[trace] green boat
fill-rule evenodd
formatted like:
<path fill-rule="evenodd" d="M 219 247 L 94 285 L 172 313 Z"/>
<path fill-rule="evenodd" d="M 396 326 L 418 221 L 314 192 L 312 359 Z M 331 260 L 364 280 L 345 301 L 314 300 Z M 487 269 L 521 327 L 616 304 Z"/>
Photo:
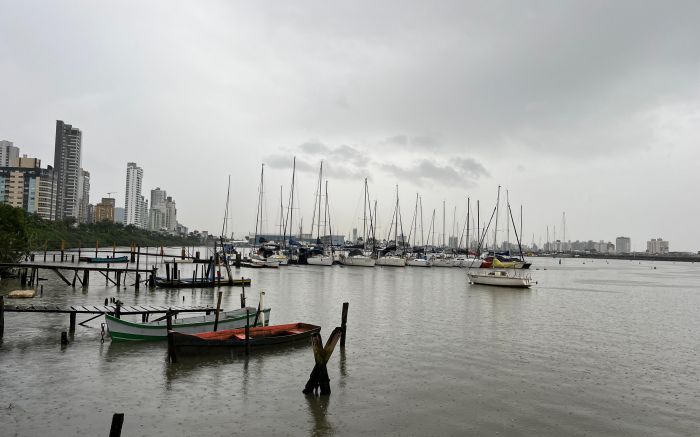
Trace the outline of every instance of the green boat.
<path fill-rule="evenodd" d="M 139 323 L 120 319 L 110 315 L 105 315 L 107 328 L 112 341 L 154 341 L 167 339 L 167 320 Z M 241 328 L 246 326 L 246 311 L 248 314 L 248 326 L 269 326 L 270 307 L 257 314 L 257 308 L 248 307 L 229 311 L 222 311 L 219 318 L 217 329 L 222 330 Z M 172 320 L 172 327 L 174 331 L 190 334 L 195 334 L 212 331 L 215 323 L 215 314 L 181 318 Z"/>
<path fill-rule="evenodd" d="M 126 256 L 122 256 L 118 257 L 80 257 L 79 260 L 83 262 L 94 263 L 127 263 L 130 259 Z"/>

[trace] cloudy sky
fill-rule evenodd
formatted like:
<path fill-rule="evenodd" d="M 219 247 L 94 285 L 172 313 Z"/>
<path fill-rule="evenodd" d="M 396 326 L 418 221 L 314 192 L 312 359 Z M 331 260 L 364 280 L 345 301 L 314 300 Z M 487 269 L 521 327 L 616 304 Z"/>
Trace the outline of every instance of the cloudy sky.
<path fill-rule="evenodd" d="M 619 235 L 631 236 L 633 248 L 643 250 L 647 239 L 660 236 L 670 241 L 671 250 L 700 250 L 698 187 L 700 180 L 700 2 L 577 1 L 295 2 L 104 2 L 0 1 L 0 139 L 13 140 L 22 152 L 52 164 L 56 118 L 83 129 L 83 167 L 92 173 L 92 200 L 116 190 L 118 202 L 123 204 L 126 162 L 135 161 L 144 168 L 144 192 L 159 185 L 177 200 L 179 221 L 193 229 L 221 230 L 228 174 L 232 181 L 233 230 L 239 235 L 254 229 L 260 166 L 265 162 L 266 231 L 278 226 L 280 185 L 287 203 L 293 156 L 297 158 L 297 192 L 305 229 L 310 225 L 319 162 L 323 159 L 334 228 L 345 234 L 361 223 L 363 178 L 368 177 L 371 197 L 378 200 L 380 230 L 387 231 L 398 184 L 405 228 L 412 218 L 416 193 L 421 194 L 426 231 L 434 208 L 441 228 L 442 202 L 446 201 L 449 231 L 455 206 L 460 226 L 464 223 L 467 195 L 482 202 L 482 218 L 494 205 L 498 184 L 509 190 L 511 204 L 523 205 L 525 242 L 546 240 L 546 226 L 561 239 L 562 211 L 567 213 L 567 239 L 614 240 Z"/>

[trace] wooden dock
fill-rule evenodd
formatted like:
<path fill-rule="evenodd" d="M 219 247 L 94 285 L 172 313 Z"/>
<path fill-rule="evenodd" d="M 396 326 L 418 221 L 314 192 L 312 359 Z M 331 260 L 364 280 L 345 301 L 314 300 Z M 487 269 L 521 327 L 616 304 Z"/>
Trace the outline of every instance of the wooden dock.
<path fill-rule="evenodd" d="M 128 263 L 123 267 L 114 267 L 109 264 L 100 266 L 70 265 L 53 263 L 31 262 L 24 262 L 20 263 L 0 263 L 0 267 L 6 267 L 20 269 L 20 282 L 23 287 L 27 285 L 32 286 L 44 278 L 40 278 L 39 273 L 41 269 L 52 271 L 62 280 L 68 285 L 75 287 L 77 282 L 85 289 L 89 284 L 91 272 L 97 272 L 105 278 L 106 282 L 118 286 L 122 285 L 122 280 L 126 284 L 127 274 L 132 274 L 134 278 L 134 288 L 138 289 L 141 283 L 146 283 L 153 288 L 155 285 L 155 280 L 157 269 L 155 266 L 149 269 L 129 267 Z M 63 273 L 67 271 L 73 274 L 72 281 Z"/>
<path fill-rule="evenodd" d="M 8 312 L 25 313 L 40 313 L 69 314 L 70 330 L 71 332 L 75 331 L 76 320 L 79 313 L 93 316 L 79 323 L 81 325 L 103 315 L 108 314 L 118 318 L 124 315 L 142 315 L 142 322 L 148 321 L 150 315 L 154 314 L 175 315 L 181 313 L 204 312 L 208 314 L 217 309 L 212 306 L 164 306 L 142 305 L 124 305 L 117 301 L 113 304 L 107 304 L 107 298 L 104 305 L 74 305 L 63 307 L 56 305 L 34 305 L 30 304 L 18 305 L 5 305 L 3 296 L 0 296 L 0 339 L 2 338 L 4 327 L 4 313 Z"/>

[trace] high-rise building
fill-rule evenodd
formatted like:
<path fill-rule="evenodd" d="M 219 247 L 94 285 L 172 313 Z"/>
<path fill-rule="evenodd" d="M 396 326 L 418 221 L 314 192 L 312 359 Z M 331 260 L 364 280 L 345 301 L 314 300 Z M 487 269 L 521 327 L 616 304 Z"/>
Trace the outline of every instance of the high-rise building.
<path fill-rule="evenodd" d="M 124 224 L 125 222 L 125 209 L 121 207 L 115 207 L 114 212 L 114 219 L 115 223 L 119 223 Z"/>
<path fill-rule="evenodd" d="M 81 168 L 79 174 L 79 178 L 78 191 L 79 195 L 78 206 L 78 221 L 81 223 L 90 223 L 91 221 L 88 212 L 89 204 L 90 177 L 90 173 Z"/>
<path fill-rule="evenodd" d="M 647 253 L 652 254 L 669 254 L 669 242 L 664 240 L 660 237 L 657 239 L 652 239 L 647 242 Z"/>
<path fill-rule="evenodd" d="M 3 139 L 0 143 L 0 167 L 14 167 L 18 165 L 16 161 L 19 157 L 19 148 L 14 146 L 12 142 Z"/>
<path fill-rule="evenodd" d="M 81 194 L 79 188 L 79 182 L 81 174 L 81 154 L 82 132 L 78 129 L 57 119 L 56 126 L 54 161 L 54 178 L 56 182 L 56 190 L 55 215 L 56 219 L 79 218 L 79 202 Z"/>
<path fill-rule="evenodd" d="M 30 158 L 25 155 L 18 158 L 13 158 L 13 167 L 0 167 L 0 203 L 5 203 L 15 207 L 21 208 L 30 213 L 37 213 L 44 218 L 50 218 L 51 204 L 51 192 L 53 184 L 51 167 L 44 169 L 40 168 L 41 161 L 36 158 Z"/>
<path fill-rule="evenodd" d="M 166 200 L 167 196 L 166 191 L 157 187 L 151 191 L 149 218 L 149 230 L 157 231 L 166 228 Z"/>
<path fill-rule="evenodd" d="M 617 237 L 616 240 L 616 253 L 622 254 L 631 253 L 631 239 L 628 237 Z"/>
<path fill-rule="evenodd" d="M 165 209 L 166 213 L 165 218 L 165 226 L 170 233 L 175 233 L 177 228 L 177 213 L 176 204 L 174 200 L 169 196 L 166 200 L 165 205 Z"/>
<path fill-rule="evenodd" d="M 96 223 L 102 221 L 115 222 L 115 207 L 116 203 L 114 198 L 102 198 L 100 203 L 96 204 L 94 208 L 94 219 Z"/>
<path fill-rule="evenodd" d="M 146 228 L 146 216 L 147 206 L 143 197 L 141 194 L 143 173 L 143 169 L 132 162 L 127 163 L 125 203 L 125 219 L 124 223 L 127 225 L 133 225 L 140 228 Z"/>
<path fill-rule="evenodd" d="M 53 167 L 48 165 L 47 169 L 41 169 L 41 179 L 39 183 L 39 188 L 37 206 L 37 214 L 42 218 L 48 220 L 55 220 L 55 208 L 56 186 L 53 174 Z"/>

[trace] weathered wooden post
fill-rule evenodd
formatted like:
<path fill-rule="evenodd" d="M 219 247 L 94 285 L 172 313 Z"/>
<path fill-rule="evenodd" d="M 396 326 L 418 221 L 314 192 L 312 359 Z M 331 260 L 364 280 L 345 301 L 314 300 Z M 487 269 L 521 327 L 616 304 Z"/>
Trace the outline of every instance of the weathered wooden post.
<path fill-rule="evenodd" d="M 64 254 L 65 244 L 64 240 L 61 240 L 60 250 L 61 256 L 60 262 L 64 262 Z"/>
<path fill-rule="evenodd" d="M 235 266 L 236 268 L 240 268 L 241 266 L 241 255 L 238 251 L 235 256 Z"/>
<path fill-rule="evenodd" d="M 95 253 L 95 257 L 96 257 L 100 256 L 98 255 L 99 247 L 99 240 L 96 240 Z"/>
<path fill-rule="evenodd" d="M 218 293 L 216 310 L 213 331 L 216 332 L 218 328 L 218 324 L 219 320 L 221 303 L 222 296 L 222 292 L 220 290 Z"/>
<path fill-rule="evenodd" d="M 241 277 L 241 285 L 242 289 L 241 298 L 241 308 L 244 308 L 246 305 L 245 286 L 245 284 L 244 277 Z"/>
<path fill-rule="evenodd" d="M 84 269 L 83 275 L 83 279 L 82 284 L 83 288 L 87 288 L 89 283 L 89 271 L 88 269 Z"/>
<path fill-rule="evenodd" d="M 113 243 L 112 258 L 115 258 L 116 248 L 116 244 L 114 241 Z"/>
<path fill-rule="evenodd" d="M 246 315 L 245 336 L 245 355 L 249 355 L 250 350 L 249 339 L 249 333 L 250 329 L 249 320 L 249 310 L 246 310 Z"/>
<path fill-rule="evenodd" d="M 105 275 L 106 285 L 109 285 L 109 271 L 110 265 L 108 262 L 107 267 L 108 270 Z"/>
<path fill-rule="evenodd" d="M 46 258 L 47 252 L 48 241 L 46 239 L 45 241 L 44 248 L 44 252 L 43 261 L 46 262 Z"/>
<path fill-rule="evenodd" d="M 172 313 L 170 308 L 166 314 L 166 321 L 168 341 L 168 358 L 171 363 L 177 363 L 177 358 L 174 345 L 174 341 L 172 327 Z"/>
<path fill-rule="evenodd" d="M 113 417 L 110 430 L 109 437 L 120 437 L 123 424 L 124 420 L 124 413 L 114 413 Z"/>
<path fill-rule="evenodd" d="M 185 258 L 185 250 L 184 246 L 181 250 L 181 259 L 184 260 Z"/>
<path fill-rule="evenodd" d="M 66 345 L 69 343 L 68 338 L 67 332 L 63 331 L 62 333 L 61 331 L 61 345 Z"/>
<path fill-rule="evenodd" d="M 327 371 L 327 364 L 341 335 L 342 331 L 342 327 L 336 327 L 331 334 L 324 348 L 320 334 L 314 333 L 311 339 L 315 362 L 315 365 L 305 386 L 302 392 L 305 394 L 315 393 L 320 388 L 320 395 L 331 395 L 330 380 Z"/>
<path fill-rule="evenodd" d="M 341 347 L 345 347 L 346 338 L 347 318 L 349 304 L 348 302 L 344 302 L 342 308 L 341 323 L 342 335 L 341 333 L 340 345 Z"/>
<path fill-rule="evenodd" d="M 0 295 L 0 339 L 2 339 L 4 335 L 4 297 Z"/>
<path fill-rule="evenodd" d="M 121 303 L 120 301 L 116 301 L 115 306 L 114 318 L 120 319 L 120 311 Z"/>
<path fill-rule="evenodd" d="M 138 245 L 138 250 L 136 262 L 136 267 L 138 271 L 140 264 L 140 245 Z"/>
<path fill-rule="evenodd" d="M 140 286 L 140 284 L 141 278 L 140 273 L 137 272 L 135 275 L 135 282 L 134 286 L 135 290 L 139 290 Z"/>
<path fill-rule="evenodd" d="M 157 269 L 155 265 L 152 268 L 150 280 L 150 288 L 154 288 L 156 285 L 156 273 Z"/>
<path fill-rule="evenodd" d="M 119 289 L 121 282 L 121 276 L 122 272 L 121 271 L 117 271 L 116 273 L 117 277 L 117 285 L 118 289 Z"/>
<path fill-rule="evenodd" d="M 76 323 L 76 313 L 75 311 L 71 311 L 69 315 L 69 332 L 73 333 L 74 331 L 75 333 Z"/>

